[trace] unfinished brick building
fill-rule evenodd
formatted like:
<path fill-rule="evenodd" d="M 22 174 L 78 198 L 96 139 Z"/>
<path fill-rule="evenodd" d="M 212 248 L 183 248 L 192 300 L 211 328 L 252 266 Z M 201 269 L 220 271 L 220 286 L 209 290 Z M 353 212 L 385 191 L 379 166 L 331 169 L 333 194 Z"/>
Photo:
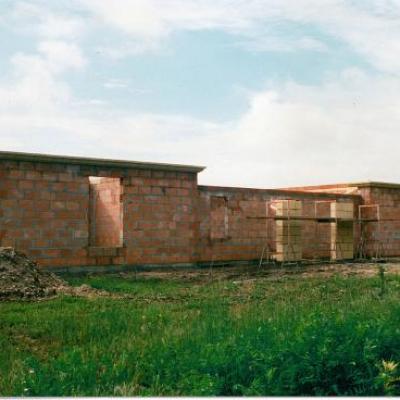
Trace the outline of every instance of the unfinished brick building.
<path fill-rule="evenodd" d="M 296 261 L 306 259 L 351 259 L 355 257 L 400 256 L 400 185 L 375 182 L 282 189 L 255 189 L 202 186 L 197 185 L 197 175 L 204 167 L 58 156 L 9 152 L 0 152 L 0 245 L 13 247 L 26 253 L 43 267 L 123 266 L 208 263 L 224 261 L 259 260 Z"/>

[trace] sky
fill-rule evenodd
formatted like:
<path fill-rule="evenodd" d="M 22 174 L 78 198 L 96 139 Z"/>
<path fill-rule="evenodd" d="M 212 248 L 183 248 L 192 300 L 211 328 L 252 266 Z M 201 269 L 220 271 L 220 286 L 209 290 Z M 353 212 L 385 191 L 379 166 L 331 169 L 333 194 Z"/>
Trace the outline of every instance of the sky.
<path fill-rule="evenodd" d="M 0 150 L 17 151 L 199 165 L 208 167 L 199 176 L 199 184 L 267 188 L 373 180 L 400 182 L 398 163 L 400 142 L 400 0 L 37 0 L 0 0 Z"/>

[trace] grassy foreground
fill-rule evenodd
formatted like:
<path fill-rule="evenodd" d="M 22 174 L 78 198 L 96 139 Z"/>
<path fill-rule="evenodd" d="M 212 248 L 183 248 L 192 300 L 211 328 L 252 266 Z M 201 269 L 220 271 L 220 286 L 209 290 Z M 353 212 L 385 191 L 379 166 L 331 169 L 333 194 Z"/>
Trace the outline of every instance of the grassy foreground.
<path fill-rule="evenodd" d="M 86 298 L 61 297 L 53 300 L 34 303 L 0 303 L 0 395 L 39 395 L 43 396 L 78 395 L 344 395 L 370 395 L 399 394 L 400 360 L 400 278 L 393 275 L 386 276 L 385 288 L 378 274 L 373 277 L 340 277 L 298 279 L 294 278 L 221 280 L 167 280 L 130 276 L 123 278 L 114 276 L 71 278 L 73 284 L 86 283 L 98 288 L 134 295 L 134 299 Z"/>

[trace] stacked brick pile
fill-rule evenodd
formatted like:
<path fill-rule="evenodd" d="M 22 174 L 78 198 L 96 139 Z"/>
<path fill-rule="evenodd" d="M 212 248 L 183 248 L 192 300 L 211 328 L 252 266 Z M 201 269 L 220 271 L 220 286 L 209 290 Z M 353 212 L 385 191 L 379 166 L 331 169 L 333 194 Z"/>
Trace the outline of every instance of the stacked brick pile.
<path fill-rule="evenodd" d="M 331 214 L 333 218 L 337 218 L 336 222 L 331 224 L 331 257 L 333 260 L 340 259 L 352 259 L 354 256 L 354 225 L 353 221 L 354 215 L 354 207 L 353 203 L 347 202 L 335 202 L 331 204 Z"/>
<path fill-rule="evenodd" d="M 301 201 L 293 200 L 281 200 L 275 202 L 276 216 L 279 217 L 279 216 L 287 218 L 287 220 L 278 220 L 275 222 L 276 226 L 276 253 L 275 257 L 277 261 L 294 261 L 302 259 L 302 221 L 296 220 L 290 220 L 290 218 L 302 216 L 302 205 Z"/>

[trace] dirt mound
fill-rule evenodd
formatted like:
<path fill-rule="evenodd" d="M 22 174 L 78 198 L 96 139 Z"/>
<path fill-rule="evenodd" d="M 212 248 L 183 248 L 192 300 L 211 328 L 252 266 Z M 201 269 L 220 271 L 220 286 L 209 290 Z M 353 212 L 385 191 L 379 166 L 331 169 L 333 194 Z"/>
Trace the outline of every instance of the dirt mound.
<path fill-rule="evenodd" d="M 103 290 L 95 289 L 88 285 L 83 285 L 76 287 L 71 286 L 65 281 L 54 274 L 39 269 L 36 263 L 29 259 L 26 255 L 11 248 L 0 247 L 0 300 L 36 300 L 54 297 L 59 294 L 72 296 L 92 298 L 99 297 L 105 297 L 120 298 L 124 296 L 118 296 Z"/>
<path fill-rule="evenodd" d="M 28 259 L 23 253 L 15 251 L 13 248 L 0 248 L 0 300 L 11 299 L 27 299 L 44 298 L 54 296 L 63 288 L 67 287 L 68 284 L 53 274 L 39 270 L 36 263 Z"/>

